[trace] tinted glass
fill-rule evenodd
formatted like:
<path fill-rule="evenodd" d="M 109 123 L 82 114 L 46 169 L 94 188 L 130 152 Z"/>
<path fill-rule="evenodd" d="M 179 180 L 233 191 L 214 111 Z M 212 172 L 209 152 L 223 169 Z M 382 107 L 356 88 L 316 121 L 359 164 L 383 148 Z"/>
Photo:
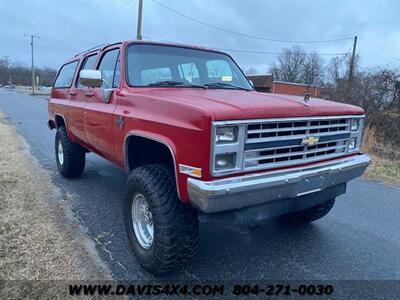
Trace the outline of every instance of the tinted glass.
<path fill-rule="evenodd" d="M 97 59 L 97 55 L 93 55 L 86 57 L 86 59 L 81 69 L 81 70 L 90 69 L 94 69 L 96 60 Z M 79 83 L 79 75 L 78 73 L 78 78 L 77 83 L 78 81 L 78 87 L 80 88 L 85 87 Z"/>
<path fill-rule="evenodd" d="M 54 88 L 70 88 L 72 84 L 73 77 L 79 61 L 75 61 L 70 63 L 63 66 L 62 67 L 58 75 L 54 84 Z"/>
<path fill-rule="evenodd" d="M 107 52 L 103 55 L 102 59 L 98 68 L 98 70 L 100 70 L 102 74 L 102 78 L 106 81 L 107 85 L 103 82 L 103 87 L 106 88 L 111 88 L 113 85 L 114 75 L 119 54 L 119 49 L 115 49 Z"/>
<path fill-rule="evenodd" d="M 155 86 L 160 85 L 165 86 L 166 81 L 173 81 L 174 86 L 186 86 L 190 87 L 190 84 L 207 85 L 211 88 L 231 88 L 229 85 L 247 89 L 253 89 L 241 71 L 229 56 L 221 53 L 180 47 L 157 45 L 134 44 L 128 47 L 127 54 L 127 80 L 130 86 Z M 183 83 L 182 85 L 176 85 L 176 82 Z"/>

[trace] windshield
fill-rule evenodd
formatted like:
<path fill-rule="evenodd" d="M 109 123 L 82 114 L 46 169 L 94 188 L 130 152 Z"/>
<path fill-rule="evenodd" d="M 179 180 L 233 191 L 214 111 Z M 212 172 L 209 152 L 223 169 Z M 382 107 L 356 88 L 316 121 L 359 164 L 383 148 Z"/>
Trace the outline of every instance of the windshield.
<path fill-rule="evenodd" d="M 210 88 L 225 89 L 240 89 L 251 90 L 252 88 L 242 72 L 229 56 L 219 53 L 201 50 L 170 46 L 142 44 L 134 44 L 128 47 L 127 54 L 127 81 L 130 86 L 149 86 L 153 87 L 158 86 L 167 87 L 171 86 L 176 87 Z"/>

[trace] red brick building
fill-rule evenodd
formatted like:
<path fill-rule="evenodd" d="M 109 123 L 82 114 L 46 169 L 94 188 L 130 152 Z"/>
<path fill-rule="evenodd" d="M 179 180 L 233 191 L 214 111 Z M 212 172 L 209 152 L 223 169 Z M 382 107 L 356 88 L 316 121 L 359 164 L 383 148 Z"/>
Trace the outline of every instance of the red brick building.
<path fill-rule="evenodd" d="M 320 97 L 322 91 L 321 87 L 302 84 L 298 83 L 294 83 L 279 81 L 274 81 L 273 84 L 271 93 L 276 93 L 294 95 L 302 96 L 306 93 L 310 93 L 311 98 L 312 97 Z"/>
<path fill-rule="evenodd" d="M 310 93 L 310 97 L 321 97 L 322 87 L 317 86 L 313 86 L 299 83 L 295 83 L 280 81 L 274 81 L 272 73 L 266 75 L 247 75 L 247 78 L 252 81 L 255 89 L 260 92 L 274 93 L 303 96 L 306 93 Z"/>

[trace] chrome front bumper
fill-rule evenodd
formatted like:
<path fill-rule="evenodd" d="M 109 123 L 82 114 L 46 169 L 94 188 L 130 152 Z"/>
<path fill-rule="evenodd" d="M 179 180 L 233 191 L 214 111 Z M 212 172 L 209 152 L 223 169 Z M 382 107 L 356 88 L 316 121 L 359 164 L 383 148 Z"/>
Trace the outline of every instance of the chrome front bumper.
<path fill-rule="evenodd" d="M 305 195 L 322 191 L 330 187 L 345 183 L 350 180 L 362 175 L 370 162 L 370 158 L 365 155 L 358 155 L 316 164 L 309 166 L 247 175 L 212 181 L 203 181 L 189 177 L 187 184 L 189 197 L 193 206 L 206 213 L 212 213 L 248 207 L 286 199 L 300 197 Z"/>

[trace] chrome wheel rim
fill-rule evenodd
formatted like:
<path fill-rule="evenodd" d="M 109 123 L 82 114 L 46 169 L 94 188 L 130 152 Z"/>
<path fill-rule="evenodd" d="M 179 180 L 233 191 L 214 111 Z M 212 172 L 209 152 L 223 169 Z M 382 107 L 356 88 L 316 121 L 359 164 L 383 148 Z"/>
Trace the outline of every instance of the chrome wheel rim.
<path fill-rule="evenodd" d="M 61 140 L 59 140 L 58 143 L 57 152 L 58 158 L 60 165 L 63 165 L 64 159 L 63 150 L 63 146 Z"/>
<path fill-rule="evenodd" d="M 136 238 L 139 243 L 144 249 L 148 249 L 152 246 L 154 235 L 154 227 L 152 218 L 152 214 L 150 208 L 146 199 L 142 194 L 138 193 L 137 195 L 136 193 L 132 202 L 132 222 L 134 231 Z"/>

